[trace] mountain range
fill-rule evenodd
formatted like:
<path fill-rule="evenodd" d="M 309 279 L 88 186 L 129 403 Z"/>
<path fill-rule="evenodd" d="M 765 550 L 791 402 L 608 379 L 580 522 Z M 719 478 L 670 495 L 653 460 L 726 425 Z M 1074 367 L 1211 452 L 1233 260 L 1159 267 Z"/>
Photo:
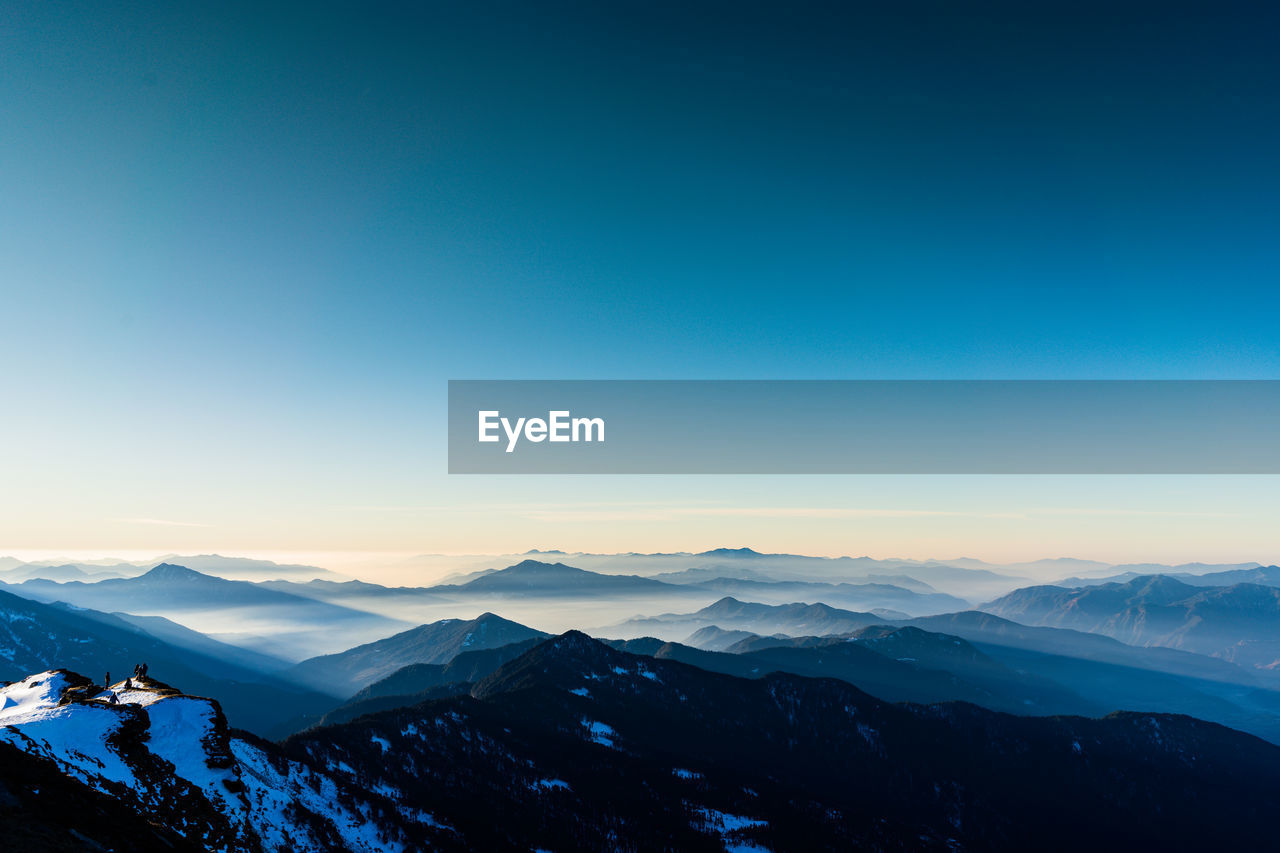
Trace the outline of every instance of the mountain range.
<path fill-rule="evenodd" d="M 802 581 L 776 581 L 717 578 L 684 584 L 687 589 L 696 589 L 766 604 L 784 604 L 798 601 L 822 603 L 843 608 L 870 610 L 895 609 L 917 615 L 929 615 L 967 609 L 971 606 L 965 599 L 933 591 L 920 591 L 889 583 L 821 583 Z"/>
<path fill-rule="evenodd" d="M 0 591 L 0 679 L 12 680 L 56 665 L 94 674 L 115 673 L 118 678 L 131 672 L 134 665 L 146 662 L 154 675 L 180 682 L 199 694 L 224 696 L 227 716 L 238 726 L 263 734 L 272 734 L 280 724 L 300 715 L 315 714 L 332 703 L 321 694 L 299 687 L 244 665 L 239 651 L 207 638 L 179 645 L 149 632 L 128 617 L 59 605 L 43 604 Z M 172 636 L 170 628 L 156 633 Z"/>
<path fill-rule="evenodd" d="M 802 849 L 1025 850 L 1250 848 L 1268 844 L 1273 834 L 1269 796 L 1280 777 L 1280 749 L 1249 736 L 1182 716 L 1118 713 L 1103 719 L 1018 717 L 994 713 L 967 704 L 889 705 L 841 681 L 776 673 L 753 679 L 734 678 L 669 660 L 626 654 L 575 632 L 541 643 L 482 679 L 465 692 L 301 733 L 283 742 L 286 754 L 344 768 L 345 776 L 370 790 L 388 787 L 409 803 L 424 803 L 474 848 L 490 850 L 723 849 Z"/>
<path fill-rule="evenodd" d="M 1115 713 L 1104 718 L 1011 716 L 963 703 L 889 704 L 843 681 L 777 672 L 741 679 L 668 659 L 633 655 L 572 632 L 536 643 L 481 678 L 450 694 L 307 730 L 276 745 L 228 727 L 218 700 L 192 696 L 157 680 L 103 687 L 67 670 L 39 672 L 0 687 L 0 818 L 6 839 L 48 850 L 122 849 L 268 853 L 409 850 L 832 850 L 1013 851 L 1266 849 L 1274 836 L 1271 796 L 1280 781 L 1280 748 L 1215 724 L 1169 714 Z M 917 638 L 891 632 L 873 636 L 912 646 Z"/>
<path fill-rule="evenodd" d="M 422 625 L 375 642 L 355 647 L 340 653 L 310 658 L 293 667 L 284 674 L 293 681 L 344 699 L 373 683 L 386 678 L 406 666 L 418 664 L 446 665 L 462 652 L 490 649 L 535 638 L 544 638 L 547 634 L 489 613 L 470 620 L 449 619 Z"/>
<path fill-rule="evenodd" d="M 705 670 L 746 678 L 761 678 L 776 672 L 845 681 L 886 701 L 923 703 L 961 701 L 1015 714 L 1054 714 L 1071 713 L 1100 716 L 1110 709 L 1098 706 L 1048 680 L 1020 674 L 981 653 L 962 640 L 908 628 L 877 626 L 851 638 L 755 638 L 742 641 L 725 652 L 707 651 L 676 643 L 661 643 L 647 639 L 605 642 L 618 649 L 666 660 L 676 660 Z M 941 653 L 929 646 L 943 646 Z"/>
<path fill-rule="evenodd" d="M 1100 715 L 1111 709 L 1094 705 L 1049 680 L 1021 674 L 985 656 L 962 640 L 916 629 L 879 627 L 862 631 L 858 637 L 763 638 L 752 635 L 725 654 L 649 638 L 601 641 L 614 648 L 634 654 L 668 660 L 677 660 L 705 670 L 753 679 L 777 672 L 847 681 L 886 700 L 923 702 L 968 701 L 992 709 L 1021 714 L 1074 713 Z M 318 721 L 321 725 L 344 722 L 366 714 L 465 692 L 473 685 L 543 640 L 536 638 L 491 649 L 463 652 L 447 664 L 411 664 L 364 688 Z M 314 721 L 298 720 L 298 729 L 309 727 Z"/>
<path fill-rule="evenodd" d="M 436 586 L 431 589 L 436 592 L 464 592 L 468 594 L 500 594 L 580 596 L 644 594 L 661 594 L 674 591 L 673 586 L 660 581 L 633 575 L 600 574 L 559 563 L 547 563 L 534 560 L 525 560 L 501 570 L 484 573 L 462 584 Z"/>
<path fill-rule="evenodd" d="M 1046 678 L 1106 708 L 1139 711 L 1167 711 L 1215 721 L 1280 744 L 1280 684 L 1267 673 L 1246 669 L 1223 660 L 1175 649 L 1134 647 L 1105 636 L 1068 629 L 1025 626 L 990 614 L 977 611 L 909 620 L 906 624 L 963 638 L 985 654 L 1018 672 Z"/>
<path fill-rule="evenodd" d="M 652 617 L 642 617 L 596 630 L 596 634 L 627 638 L 653 636 L 668 640 L 682 640 L 695 632 L 708 627 L 746 630 L 755 633 L 780 633 L 792 636 L 841 634 L 884 622 L 887 614 L 841 610 L 824 604 L 797 603 L 774 605 L 743 601 L 727 596 L 695 612 L 684 614 L 670 613 Z"/>
<path fill-rule="evenodd" d="M 134 577 L 164 563 L 181 565 L 209 574 L 228 579 L 254 580 L 287 579 L 297 580 L 324 579 L 341 580 L 342 576 L 328 569 L 315 566 L 277 563 L 271 560 L 224 556 L 216 554 L 192 555 L 168 554 L 151 560 L 131 561 L 105 559 L 79 562 L 60 560 L 40 560 L 26 562 L 8 557 L 0 557 L 0 573 L 4 573 L 4 580 L 11 583 L 34 578 L 53 580 L 76 580 L 113 577 Z"/>
<path fill-rule="evenodd" d="M 360 690 L 346 702 L 330 710 L 317 720 L 301 719 L 295 721 L 295 730 L 299 731 L 317 725 L 330 725 L 351 720 L 378 711 L 419 704 L 427 700 L 466 693 L 470 686 L 543 641 L 540 636 L 527 640 L 493 648 L 461 652 L 447 664 L 410 664 Z"/>
<path fill-rule="evenodd" d="M 1280 588 L 1249 583 L 1201 588 L 1164 575 L 1138 576 L 1130 581 L 1071 589 L 1047 585 L 1020 589 L 983 606 L 986 611 L 1026 625 L 1064 627 L 1110 636 L 1131 645 L 1176 648 L 1221 658 L 1249 667 L 1274 670 L 1280 668 Z"/>
<path fill-rule="evenodd" d="M 167 681 L 204 678 L 201 699 L 153 678 L 104 687 L 70 670 L 36 671 L 0 688 L 0 826 L 44 849 L 267 851 L 725 849 L 1075 850 L 1080 849 L 1260 849 L 1273 835 L 1269 796 L 1280 781 L 1280 749 L 1250 735 L 1181 715 L 1125 711 L 1094 719 L 1060 714 L 1073 705 L 1086 714 L 1107 710 L 1044 675 L 1050 655 L 904 625 L 857 626 L 844 636 L 744 636 L 717 653 L 650 638 L 601 642 L 574 631 L 553 638 L 495 616 L 430 624 L 312 666 L 353 684 L 404 657 L 435 657 L 387 673 L 316 725 L 275 744 L 230 727 L 222 703 L 280 713 L 280 687 L 200 674 L 192 649 L 164 661 L 167 644 L 120 618 L 0 595 L 4 644 L 14 670 L 54 655 L 97 667 L 107 657 L 146 655 Z M 989 640 L 1058 646 L 1057 634 L 1148 655 L 1103 636 L 1014 625 L 987 613 L 913 619 L 958 625 Z M 715 612 L 777 619 L 781 610 L 815 625 L 842 624 L 848 612 L 726 602 Z M 1011 651 L 1038 659 L 1029 673 L 1009 663 Z M 51 798 L 83 809 L 57 819 Z M 699 636 L 717 644 L 728 639 L 719 628 Z M 1162 648 L 1163 655 L 1199 660 L 1189 653 Z M 41 634 L 60 638 L 41 649 Z M 978 704 L 1024 712 L 1013 716 Z"/>
<path fill-rule="evenodd" d="M 1057 581 L 1052 586 L 1071 588 L 1102 585 L 1109 583 L 1126 583 L 1140 577 L 1161 575 L 1192 586 L 1228 586 L 1241 583 L 1249 583 L 1267 586 L 1280 586 L 1280 566 L 1262 566 L 1256 563 L 1249 563 L 1223 570 L 1201 564 L 1191 564 L 1170 568 L 1146 565 L 1103 577 L 1072 577 Z"/>
<path fill-rule="evenodd" d="M 407 623 L 382 615 L 308 598 L 245 581 L 234 581 L 207 575 L 183 566 L 163 563 L 136 577 L 107 579 L 94 582 L 30 580 L 5 588 L 24 597 L 45 602 L 59 601 L 81 607 L 130 613 L 141 616 L 162 616 L 208 635 L 267 654 L 298 660 L 322 650 L 347 648 L 354 643 L 387 634 Z"/>
<path fill-rule="evenodd" d="M 1280 676 L 1272 671 L 1247 668 L 1223 659 L 1172 648 L 1131 646 L 1104 635 L 1070 629 L 1026 626 L 983 612 L 972 611 L 907 619 L 890 619 L 818 606 L 771 606 L 728 599 L 697 612 L 636 619 L 591 632 L 597 635 L 627 638 L 659 637 L 645 653 L 671 640 L 711 651 L 739 651 L 800 641 L 813 645 L 845 639 L 862 639 L 887 624 L 889 628 L 914 627 L 929 633 L 961 639 L 1026 682 L 1047 681 L 1058 695 L 1083 699 L 1085 704 L 1048 706 L 1076 712 L 1115 710 L 1169 710 L 1223 723 L 1280 743 Z M 962 673 L 935 659 L 926 665 L 962 677 Z M 918 653 L 896 655 L 929 661 Z M 958 690 L 951 698 L 964 697 Z"/>

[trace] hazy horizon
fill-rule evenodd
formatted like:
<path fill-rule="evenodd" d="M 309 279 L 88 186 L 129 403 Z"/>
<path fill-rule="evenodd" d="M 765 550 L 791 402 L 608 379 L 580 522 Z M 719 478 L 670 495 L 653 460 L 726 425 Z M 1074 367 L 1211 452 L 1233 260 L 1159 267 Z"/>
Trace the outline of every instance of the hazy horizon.
<path fill-rule="evenodd" d="M 1229 565 L 1255 563 L 1265 566 L 1277 564 L 1275 559 L 1248 558 L 1244 559 L 1112 560 L 1069 554 L 1032 556 L 1022 559 L 994 560 L 971 554 L 962 554 L 945 557 L 896 554 L 832 553 L 824 554 L 801 551 L 768 551 L 741 544 L 694 549 L 593 551 L 543 547 L 501 552 L 438 553 L 416 552 L 303 552 L 219 550 L 203 552 L 83 550 L 79 551 L 0 549 L 0 558 L 11 557 L 26 563 L 122 563 L 144 565 L 172 558 L 213 556 L 268 561 L 281 565 L 300 565 L 324 569 L 350 578 L 389 585 L 431 585 L 449 576 L 489 568 L 505 568 L 510 560 L 525 556 L 541 562 L 566 562 L 572 566 L 574 556 L 692 556 L 724 548 L 732 549 L 747 548 L 763 555 L 779 554 L 829 559 L 864 558 L 882 562 L 936 563 L 946 565 L 975 560 L 997 569 L 1019 568 L 1023 577 L 1036 581 L 1053 581 L 1077 574 L 1106 573 L 1106 567 L 1132 565 Z M 1072 563 L 1098 563 L 1097 569 L 1078 570 Z M 608 573 L 627 573 L 625 565 L 616 569 L 590 568 Z M 214 575 L 217 571 L 200 569 Z M 1035 567 L 1024 564 L 1044 563 Z"/>

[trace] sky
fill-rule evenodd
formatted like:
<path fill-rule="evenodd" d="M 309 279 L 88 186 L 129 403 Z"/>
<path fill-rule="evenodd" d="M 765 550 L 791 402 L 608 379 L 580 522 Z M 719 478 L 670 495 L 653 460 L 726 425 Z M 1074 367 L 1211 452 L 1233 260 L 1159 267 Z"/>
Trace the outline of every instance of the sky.
<path fill-rule="evenodd" d="M 10 4 L 0 14 L 0 326 L 0 551 L 497 553 L 524 550 L 663 551 L 746 545 L 762 550 L 875 556 L 1280 561 L 1280 483 L 1270 477 L 449 477 L 445 472 L 445 391 L 448 378 L 1280 378 L 1280 159 L 1280 69 L 1273 42 L 1280 13 L 1252 4 L 866 4 L 471 3 Z"/>

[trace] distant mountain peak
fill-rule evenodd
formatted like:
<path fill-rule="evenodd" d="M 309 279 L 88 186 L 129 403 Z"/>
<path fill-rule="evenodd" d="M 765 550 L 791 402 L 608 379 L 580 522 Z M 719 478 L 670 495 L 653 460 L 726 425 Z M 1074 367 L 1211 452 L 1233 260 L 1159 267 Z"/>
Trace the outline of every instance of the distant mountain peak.
<path fill-rule="evenodd" d="M 702 557 L 761 557 L 766 555 L 764 555 L 748 547 L 740 548 L 718 548 L 703 552 L 696 555 Z"/>
<path fill-rule="evenodd" d="M 459 588 L 472 592 L 514 592 L 522 594 L 538 594 L 561 593 L 572 595 L 593 595 L 605 590 L 614 591 L 669 591 L 676 588 L 659 580 L 637 576 L 594 572 L 557 562 L 550 563 L 529 559 L 503 569 L 485 573 L 459 584 Z"/>
<path fill-rule="evenodd" d="M 513 660 L 503 665 L 477 683 L 471 694 L 478 697 L 534 686 L 580 686 L 584 678 L 607 676 L 615 667 L 633 657 L 617 650 L 577 630 L 571 630 L 536 645 Z"/>
<path fill-rule="evenodd" d="M 561 651 L 588 651 L 598 649 L 607 649 L 606 646 L 583 632 L 575 629 L 571 629 L 549 641 L 552 648 Z"/>
<path fill-rule="evenodd" d="M 1195 592 L 1197 588 L 1164 574 L 1157 574 L 1153 575 L 1141 575 L 1130 580 L 1122 585 L 1137 589 L 1162 590 L 1178 591 L 1185 590 L 1190 594 Z"/>
<path fill-rule="evenodd" d="M 559 562 L 551 563 L 529 559 L 500 570 L 504 572 L 548 572 L 552 571 L 563 572 L 584 572 L 585 570 L 575 568 Z"/>
<path fill-rule="evenodd" d="M 169 563 L 160 563 L 140 577 L 144 580 L 181 581 L 212 580 L 211 576 L 203 574 L 194 570 L 180 565 Z"/>
<path fill-rule="evenodd" d="M 530 630 L 522 625 L 492 612 L 487 611 L 472 619 L 462 619 L 450 618 L 422 624 L 394 636 L 378 642 L 384 642 L 400 637 L 407 637 L 416 634 L 426 634 L 434 632 L 445 626 L 456 628 L 470 627 L 475 628 L 484 628 L 488 626 L 507 626 L 524 630 Z"/>
<path fill-rule="evenodd" d="M 466 623 L 482 629 L 490 626 L 528 630 L 526 626 L 503 617 L 492 612 L 486 611 L 473 619 L 466 622 Z"/>
<path fill-rule="evenodd" d="M 464 652 L 491 649 L 536 638 L 547 638 L 546 633 L 504 618 L 490 611 L 470 620 L 446 619 L 420 625 L 397 634 L 338 653 L 311 658 L 290 669 L 291 677 L 316 689 L 347 698 L 368 686 L 389 676 L 403 667 L 418 664 L 445 665 Z"/>

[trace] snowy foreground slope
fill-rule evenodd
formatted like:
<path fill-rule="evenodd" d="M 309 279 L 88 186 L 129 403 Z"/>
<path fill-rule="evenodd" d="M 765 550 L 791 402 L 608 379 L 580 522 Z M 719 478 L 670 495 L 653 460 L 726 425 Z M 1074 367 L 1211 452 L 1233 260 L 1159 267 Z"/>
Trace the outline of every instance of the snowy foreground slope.
<path fill-rule="evenodd" d="M 1275 848 L 1275 791 L 1280 790 L 1280 747 L 1225 727 L 1181 715 L 1120 712 L 1102 718 L 1014 716 L 959 702 L 924 704 L 886 702 L 844 681 L 776 672 L 743 679 L 672 660 L 626 653 L 574 631 L 534 645 L 473 681 L 440 685 L 391 707 L 270 743 L 228 727 L 218 704 L 147 680 L 140 689 L 102 688 L 67 670 L 46 672 L 0 687 L 0 850 L 273 853 L 277 851 L 451 851 L 593 853 L 600 851 L 939 851 L 1259 850 Z"/>
<path fill-rule="evenodd" d="M 386 794 L 363 793 L 324 770 L 281 755 L 271 744 L 231 732 L 216 701 L 185 695 L 156 681 L 143 681 L 141 689 L 125 689 L 123 682 L 105 690 L 74 673 L 61 670 L 40 673 L 0 688 L 0 740 L 59 769 L 63 774 L 122 803 L 148 822 L 161 825 L 197 849 L 213 851 L 351 851 L 357 853 L 421 849 L 440 828 L 427 814 L 403 810 Z"/>

